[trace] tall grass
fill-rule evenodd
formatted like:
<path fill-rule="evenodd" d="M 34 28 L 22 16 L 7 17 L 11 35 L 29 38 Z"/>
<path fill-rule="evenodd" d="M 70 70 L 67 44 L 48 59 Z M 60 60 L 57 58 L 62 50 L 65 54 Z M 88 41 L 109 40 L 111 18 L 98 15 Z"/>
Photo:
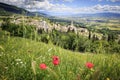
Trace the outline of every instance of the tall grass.
<path fill-rule="evenodd" d="M 100 54 L 84 53 L 74 52 L 67 50 L 65 50 L 59 47 L 57 47 L 52 44 L 47 44 L 39 42 L 34 41 L 30 39 L 21 38 L 17 37 L 12 37 L 4 35 L 1 35 L 0 40 L 0 79 L 3 80 L 120 80 L 120 55 L 118 54 Z M 58 56 L 60 60 L 60 64 L 56 66 L 53 65 L 52 60 L 52 56 L 54 56 L 54 55 Z M 85 66 L 86 62 L 90 62 L 94 64 L 94 67 L 91 69 L 89 69 Z M 40 69 L 39 66 L 41 63 L 45 63 L 47 65 L 47 69 L 45 70 Z M 4 32 L 0 32 L 2 34 L 4 34 Z"/>

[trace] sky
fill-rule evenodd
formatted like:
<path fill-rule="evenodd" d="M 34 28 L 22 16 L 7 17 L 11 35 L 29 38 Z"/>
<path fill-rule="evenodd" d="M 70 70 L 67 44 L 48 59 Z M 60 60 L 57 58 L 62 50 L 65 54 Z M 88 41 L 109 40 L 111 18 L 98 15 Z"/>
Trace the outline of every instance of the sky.
<path fill-rule="evenodd" d="M 89 14 L 96 13 L 109 12 L 116 13 L 120 13 L 120 0 L 0 0 L 0 2 L 1 2 L 17 6 L 25 9 L 32 12 L 40 12 L 52 15 L 61 14 L 59 15 L 66 14 L 86 14 L 91 13 Z"/>

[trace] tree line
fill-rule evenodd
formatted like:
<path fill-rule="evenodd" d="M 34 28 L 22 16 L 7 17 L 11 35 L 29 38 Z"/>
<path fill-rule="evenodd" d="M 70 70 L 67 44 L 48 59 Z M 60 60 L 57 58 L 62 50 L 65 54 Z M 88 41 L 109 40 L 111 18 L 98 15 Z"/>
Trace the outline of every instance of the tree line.
<path fill-rule="evenodd" d="M 101 53 L 120 53 L 120 40 L 118 41 L 116 41 L 117 36 L 118 35 L 114 33 L 106 30 L 102 30 L 103 36 L 101 40 L 97 39 L 96 35 L 91 37 L 91 30 L 89 30 L 89 36 L 87 37 L 80 35 L 75 34 L 75 33 L 70 31 L 68 32 L 61 32 L 54 29 L 50 32 L 46 32 L 42 29 L 36 30 L 37 29 L 33 26 L 29 25 L 18 24 L 10 23 L 9 21 L 5 20 L 5 21 L 2 25 L 1 27 L 2 29 L 7 31 L 11 33 L 10 34 L 11 36 L 15 36 L 27 38 L 38 41 L 41 41 L 47 43 L 51 43 L 58 46 L 62 47 L 62 48 L 74 51 L 84 52 Z"/>

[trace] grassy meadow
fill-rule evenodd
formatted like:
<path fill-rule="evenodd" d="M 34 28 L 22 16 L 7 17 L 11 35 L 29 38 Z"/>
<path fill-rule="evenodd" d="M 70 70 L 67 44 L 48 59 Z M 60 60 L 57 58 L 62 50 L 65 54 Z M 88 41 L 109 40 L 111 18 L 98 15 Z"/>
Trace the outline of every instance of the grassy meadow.
<path fill-rule="evenodd" d="M 46 44 L 41 42 L 37 42 L 34 40 L 17 37 L 8 36 L 10 35 L 5 31 L 0 30 L 0 80 L 120 80 L 120 55 L 118 54 L 100 54 L 86 53 L 74 52 L 67 50 L 61 48 L 53 45 L 53 44 L 50 43 Z M 52 62 L 52 57 L 57 55 L 60 61 L 58 65 L 54 65 Z M 93 64 L 94 66 L 90 69 L 84 65 L 88 62 L 94 63 Z M 43 70 L 43 69 L 40 68 L 40 64 L 42 64 L 42 63 L 46 64 L 47 68 Z"/>
<path fill-rule="evenodd" d="M 92 9 L 92 13 L 99 12 L 109 12 L 109 8 L 111 13 L 112 11 L 119 12 L 118 9 L 120 10 L 120 5 L 115 1 L 120 1 L 118 0 L 99 0 L 100 4 L 98 4 L 97 0 L 91 0 L 87 3 L 83 4 L 82 3 L 87 0 L 82 0 L 82 2 L 78 2 L 81 0 L 77 0 L 79 5 L 78 6 L 76 1 L 74 7 L 72 7 L 75 0 L 30 0 L 1 0 L 0 3 L 0 80 L 120 80 L 120 17 L 113 17 L 117 14 L 95 14 L 93 15 L 89 14 Z M 78 15 L 71 14 L 72 10 L 74 14 L 77 10 L 77 14 Z M 82 9 L 82 5 L 89 5 L 90 6 L 84 6 Z M 56 14 L 57 13 L 56 17 L 51 15 Z M 83 13 L 81 14 L 78 13 L 79 11 Z M 110 1 L 114 3 L 109 4 Z M 69 1 L 71 5 L 69 8 Z M 65 12 L 66 16 L 62 14 Z M 86 11 L 87 14 L 83 15 Z M 22 8 L 28 9 L 28 11 Z M 51 16 L 48 15 L 50 12 Z M 81 35 L 77 34 L 80 32 Z M 7 5 L 10 3 L 12 5 Z M 14 4 L 15 6 L 11 6 Z M 52 10 L 54 13 L 52 14 Z M 36 11 L 39 10 L 39 12 Z M 61 16 L 58 15 L 61 14 Z M 34 11 L 35 8 L 35 13 Z M 80 4 L 80 8 L 79 7 Z"/>

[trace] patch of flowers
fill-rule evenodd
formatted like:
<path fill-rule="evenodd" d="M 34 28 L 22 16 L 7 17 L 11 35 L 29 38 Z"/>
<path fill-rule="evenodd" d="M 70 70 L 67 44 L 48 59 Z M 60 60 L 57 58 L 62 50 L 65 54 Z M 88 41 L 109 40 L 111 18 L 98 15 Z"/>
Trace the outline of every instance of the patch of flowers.
<path fill-rule="evenodd" d="M 56 66 L 60 64 L 60 60 L 58 56 L 53 56 L 52 59 L 53 66 L 54 64 Z M 45 63 L 41 63 L 39 67 L 41 67 L 39 68 L 43 70 L 47 69 L 47 65 Z"/>

